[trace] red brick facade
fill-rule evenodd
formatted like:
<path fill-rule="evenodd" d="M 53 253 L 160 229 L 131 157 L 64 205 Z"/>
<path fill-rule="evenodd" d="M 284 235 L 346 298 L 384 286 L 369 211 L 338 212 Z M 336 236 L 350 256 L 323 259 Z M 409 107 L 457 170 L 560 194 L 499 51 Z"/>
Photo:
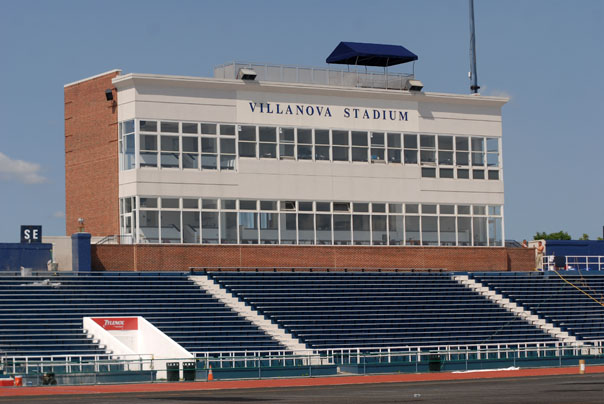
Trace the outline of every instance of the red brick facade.
<path fill-rule="evenodd" d="M 114 101 L 106 101 L 105 90 L 113 87 L 111 80 L 120 73 L 114 71 L 101 76 L 65 87 L 64 91 L 65 129 L 65 180 L 66 202 L 66 235 L 79 231 L 78 217 L 84 219 L 85 230 L 95 236 L 119 234 L 118 159 L 117 92 L 113 91 Z"/>
<path fill-rule="evenodd" d="M 369 247 L 355 246 L 346 247 L 338 246 L 250 246 L 228 245 L 150 245 L 92 245 L 92 270 L 125 271 L 187 271 L 190 267 L 277 268 L 326 268 L 341 269 L 364 268 L 368 269 L 387 268 L 423 268 L 444 269 L 450 271 L 531 271 L 534 267 L 534 249 L 511 248 L 435 247 L 385 247 L 373 246 Z"/>

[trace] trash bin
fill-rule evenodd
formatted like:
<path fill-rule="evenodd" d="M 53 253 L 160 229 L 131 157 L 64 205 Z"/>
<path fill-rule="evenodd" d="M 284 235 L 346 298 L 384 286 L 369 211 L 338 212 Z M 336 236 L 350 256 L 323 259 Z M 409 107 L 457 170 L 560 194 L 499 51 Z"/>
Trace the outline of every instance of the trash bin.
<path fill-rule="evenodd" d="M 183 377 L 184 381 L 194 381 L 195 379 L 196 373 L 196 369 L 195 362 L 184 362 L 183 365 Z"/>
<path fill-rule="evenodd" d="M 46 372 L 48 373 L 44 373 L 42 377 L 42 384 L 45 385 L 56 385 L 57 383 L 57 381 L 55 377 L 55 373 L 53 372 Z"/>
<path fill-rule="evenodd" d="M 175 382 L 179 381 L 179 377 L 180 365 L 178 362 L 171 362 L 166 364 L 167 376 L 167 381 L 170 382 Z"/>
<path fill-rule="evenodd" d="M 437 372 L 441 371 L 442 365 L 441 355 L 439 354 L 430 354 L 429 357 L 429 371 L 433 372 Z"/>

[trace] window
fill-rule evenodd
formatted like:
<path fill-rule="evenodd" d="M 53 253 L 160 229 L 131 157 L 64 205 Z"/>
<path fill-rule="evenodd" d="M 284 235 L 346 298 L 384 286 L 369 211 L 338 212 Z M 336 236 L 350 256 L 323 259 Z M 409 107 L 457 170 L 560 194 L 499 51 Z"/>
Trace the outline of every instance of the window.
<path fill-rule="evenodd" d="M 240 240 L 241 244 L 258 244 L 258 216 L 257 212 L 239 212 L 239 218 Z"/>
<path fill-rule="evenodd" d="M 181 243 L 181 228 L 180 219 L 181 211 L 165 211 L 161 210 L 161 243 Z"/>
<path fill-rule="evenodd" d="M 295 134 L 294 128 L 279 128 L 279 151 L 280 159 L 295 159 Z"/>
<path fill-rule="evenodd" d="M 370 219 L 370 215 L 366 215 L 355 214 L 353 217 L 353 243 L 356 245 L 369 245 L 371 240 Z"/>
<path fill-rule="evenodd" d="M 495 167 L 499 166 L 499 142 L 497 138 L 486 138 L 487 160 L 487 166 L 491 167 Z"/>
<path fill-rule="evenodd" d="M 436 164 L 435 135 L 420 135 L 420 162 L 423 164 Z"/>
<path fill-rule="evenodd" d="M 423 178 L 435 178 L 436 176 L 436 168 L 428 167 L 422 167 L 421 169 L 421 173 Z"/>
<path fill-rule="evenodd" d="M 187 123 L 183 122 L 182 125 L 182 133 L 185 134 L 198 134 L 199 132 L 199 125 L 196 123 Z"/>
<path fill-rule="evenodd" d="M 333 227 L 334 245 L 351 245 L 351 219 L 350 215 L 334 214 L 333 217 Z M 335 209 L 335 203 L 334 205 L 334 211 Z"/>
<path fill-rule="evenodd" d="M 142 132 L 157 132 L 157 121 L 153 121 L 141 120 L 139 122 L 139 130 Z"/>
<path fill-rule="evenodd" d="M 182 146 L 183 152 L 182 157 L 183 169 L 199 169 L 199 160 L 198 139 L 197 137 L 183 136 L 182 139 Z M 183 128 L 184 130 L 184 123 Z"/>
<path fill-rule="evenodd" d="M 418 146 L 417 139 L 417 135 L 413 134 L 404 134 L 404 164 L 417 164 L 418 162 L 417 152 Z"/>
<path fill-rule="evenodd" d="M 332 133 L 332 149 L 333 161 L 349 161 L 349 131 L 335 130 Z"/>
<path fill-rule="evenodd" d="M 260 244 L 277 244 L 279 239 L 278 226 L 278 214 L 275 212 L 260 212 L 259 216 L 260 238 Z M 261 202 L 261 211 L 263 208 L 263 202 Z"/>
<path fill-rule="evenodd" d="M 122 123 L 121 127 L 122 131 L 121 142 L 122 162 L 121 166 L 123 170 L 129 170 L 135 168 L 135 142 L 134 125 L 134 121 L 133 120 Z"/>
<path fill-rule="evenodd" d="M 158 160 L 157 157 L 158 148 L 157 147 L 157 135 L 150 135 L 140 134 L 140 167 L 157 167 Z"/>
<path fill-rule="evenodd" d="M 317 129 L 315 132 L 315 160 L 330 160 L 330 143 L 329 130 Z"/>
<path fill-rule="evenodd" d="M 316 243 L 323 245 L 332 245 L 332 214 L 320 214 L 318 213 L 315 215 L 316 219 Z M 317 208 L 319 208 L 319 203 L 317 203 Z"/>
<path fill-rule="evenodd" d="M 147 210 L 141 210 L 139 213 L 139 232 L 138 236 L 139 242 L 146 243 L 146 242 L 153 243 L 159 243 L 159 211 L 155 210 L 151 211 Z"/>
<path fill-rule="evenodd" d="M 239 126 L 239 157 L 256 157 L 256 126 Z"/>
<path fill-rule="evenodd" d="M 387 222 L 387 215 L 379 215 L 374 214 L 371 216 L 372 232 L 372 245 L 388 245 Z"/>
<path fill-rule="evenodd" d="M 480 170 L 474 169 L 473 172 L 473 179 L 481 179 L 481 180 L 485 179 L 485 175 L 484 170 Z"/>
<path fill-rule="evenodd" d="M 387 143 L 388 149 L 387 159 L 389 163 L 401 163 L 401 133 L 387 133 Z"/>
<path fill-rule="evenodd" d="M 207 244 L 217 244 L 219 240 L 219 225 L 218 212 L 205 212 L 204 210 L 201 214 L 202 222 L 202 243 Z"/>
<path fill-rule="evenodd" d="M 422 245 L 438 245 L 438 216 L 421 216 L 422 241 Z"/>
<path fill-rule="evenodd" d="M 164 133 L 178 133 L 179 131 L 179 123 L 177 122 L 168 122 L 162 121 L 160 125 L 160 131 Z"/>
<path fill-rule="evenodd" d="M 297 232 L 296 213 L 280 213 L 280 234 L 281 244 L 297 244 Z"/>
<path fill-rule="evenodd" d="M 314 215 L 307 213 L 298 213 L 298 244 L 314 244 L 315 239 L 314 234 Z"/>
<path fill-rule="evenodd" d="M 502 218 L 490 217 L 488 221 L 489 246 L 503 246 L 502 239 Z"/>
<path fill-rule="evenodd" d="M 217 170 L 217 157 L 218 151 L 217 138 L 215 137 L 201 136 L 201 163 L 202 169 L 207 170 Z M 223 139 L 226 141 L 230 140 L 232 143 L 235 140 L 231 139 Z"/>
<path fill-rule="evenodd" d="M 457 171 L 457 178 L 460 179 L 469 179 L 469 171 L 468 169 L 464 169 L 458 168 Z"/>
<path fill-rule="evenodd" d="M 371 161 L 375 163 L 378 162 L 385 162 L 385 134 L 381 132 L 372 132 L 371 137 Z"/>
<path fill-rule="evenodd" d="M 487 246 L 487 217 L 473 217 L 473 246 Z"/>
<path fill-rule="evenodd" d="M 440 216 L 439 221 L 440 241 L 440 245 L 445 246 L 456 246 L 456 218 L 453 216 Z"/>
<path fill-rule="evenodd" d="M 297 129 L 297 154 L 298 160 L 313 160 L 312 130 L 310 129 Z"/>
<path fill-rule="evenodd" d="M 220 226 L 221 244 L 237 244 L 238 240 L 237 233 L 237 212 L 220 212 Z"/>
<path fill-rule="evenodd" d="M 234 170 L 235 166 L 235 161 L 236 157 L 235 152 L 235 139 L 229 138 L 224 138 L 220 137 L 220 170 Z"/>
<path fill-rule="evenodd" d="M 203 199 L 202 202 L 202 209 L 218 209 L 218 203 L 216 199 Z"/>
<path fill-rule="evenodd" d="M 472 218 L 468 217 L 459 216 L 457 219 L 457 226 L 458 246 L 472 246 L 472 241 L 471 224 Z"/>
<path fill-rule="evenodd" d="M 368 162 L 368 136 L 367 132 L 352 131 L 351 135 L 352 145 L 352 161 L 364 162 Z"/>
<path fill-rule="evenodd" d="M 456 166 L 469 166 L 469 142 L 468 137 L 457 136 L 455 139 L 456 143 Z"/>
<path fill-rule="evenodd" d="M 180 156 L 179 137 L 177 136 L 172 136 L 160 135 L 161 146 L 160 160 L 162 168 L 179 168 L 179 154 Z"/>
<path fill-rule="evenodd" d="M 453 136 L 438 136 L 438 163 L 441 165 L 453 165 L 454 163 L 453 140 Z"/>
<path fill-rule="evenodd" d="M 389 245 L 399 245 L 403 244 L 404 237 L 403 236 L 403 215 L 388 215 L 388 235 Z"/>
<path fill-rule="evenodd" d="M 472 153 L 472 166 L 484 166 L 484 139 L 477 137 L 471 137 Z"/>
<path fill-rule="evenodd" d="M 497 170 L 488 170 L 488 179 L 491 180 L 499 180 L 499 171 Z"/>
<path fill-rule="evenodd" d="M 420 245 L 421 241 L 420 234 L 420 216 L 405 216 L 405 225 L 406 245 Z"/>
<path fill-rule="evenodd" d="M 200 216 L 199 211 L 182 211 L 183 229 L 183 243 L 200 243 L 201 239 L 200 229 Z"/>
<path fill-rule="evenodd" d="M 454 170 L 451 168 L 440 168 L 439 171 L 439 177 L 442 178 L 454 178 Z"/>
<path fill-rule="evenodd" d="M 200 125 L 202 134 L 215 135 L 217 134 L 217 125 L 212 123 L 201 123 Z M 226 127 L 230 125 L 222 125 L 222 127 Z"/>
<path fill-rule="evenodd" d="M 272 127 L 259 127 L 259 142 L 260 140 L 259 149 L 259 158 L 276 158 L 277 154 L 276 147 L 277 147 L 276 128 Z"/>

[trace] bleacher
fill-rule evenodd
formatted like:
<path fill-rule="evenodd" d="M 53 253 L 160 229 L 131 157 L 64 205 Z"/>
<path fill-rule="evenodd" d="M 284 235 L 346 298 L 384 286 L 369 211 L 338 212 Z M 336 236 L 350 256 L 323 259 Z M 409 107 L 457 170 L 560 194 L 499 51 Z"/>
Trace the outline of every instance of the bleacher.
<path fill-rule="evenodd" d="M 240 317 L 220 302 L 202 290 L 182 273 L 105 273 L 33 277 L 0 276 L 0 352 L 6 356 L 91 355 L 105 354 L 105 350 L 85 335 L 81 319 L 86 316 L 142 316 L 177 342 L 190 352 L 284 350 L 281 345 L 248 321 Z"/>
<path fill-rule="evenodd" d="M 604 338 L 604 278 L 600 273 L 586 273 L 562 271 L 561 275 L 570 283 L 566 282 L 554 272 L 540 272 L 524 273 L 520 272 L 506 273 L 475 273 L 470 276 L 513 301 L 542 318 L 581 340 L 600 339 Z M 585 294 L 576 288 L 581 289 Z"/>
<path fill-rule="evenodd" d="M 453 280 L 448 273 L 380 273 L 274 272 L 208 272 L 208 276 L 312 348 L 317 349 L 356 347 L 384 347 L 489 344 L 521 342 L 550 342 L 554 340 L 551 336 Z"/>

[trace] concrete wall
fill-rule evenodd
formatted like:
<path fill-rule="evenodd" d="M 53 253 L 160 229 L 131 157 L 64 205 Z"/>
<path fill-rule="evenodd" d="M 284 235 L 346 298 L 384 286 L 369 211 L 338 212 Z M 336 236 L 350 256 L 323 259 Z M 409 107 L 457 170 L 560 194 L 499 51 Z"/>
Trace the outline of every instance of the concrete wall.
<path fill-rule="evenodd" d="M 344 269 L 349 268 L 384 269 L 391 268 L 440 268 L 452 271 L 529 271 L 534 269 L 534 249 L 485 247 L 404 247 L 320 246 L 273 246 L 213 245 L 92 245 L 92 269 L 112 271 L 188 271 L 189 267 L 284 268 L 304 267 Z"/>
<path fill-rule="evenodd" d="M 51 257 L 51 253 L 52 245 L 44 243 L 31 244 L 11 243 L 0 243 L 0 271 L 19 271 L 21 267 L 30 268 L 35 271 L 47 271 L 47 263 Z"/>
<path fill-rule="evenodd" d="M 58 264 L 58 271 L 72 271 L 72 241 L 70 236 L 43 236 L 43 242 L 52 244 L 52 260 Z M 91 238 L 91 243 L 94 244 L 104 237 L 97 236 Z"/>

